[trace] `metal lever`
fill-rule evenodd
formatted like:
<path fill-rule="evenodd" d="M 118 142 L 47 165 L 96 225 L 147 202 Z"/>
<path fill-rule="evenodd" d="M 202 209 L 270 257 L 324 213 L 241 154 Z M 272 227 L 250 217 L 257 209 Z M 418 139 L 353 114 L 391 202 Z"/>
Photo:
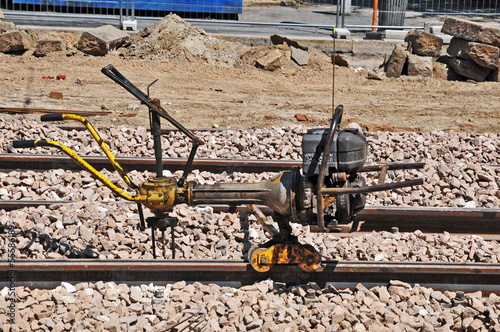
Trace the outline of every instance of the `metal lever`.
<path fill-rule="evenodd" d="M 178 181 L 179 185 L 183 185 L 189 172 L 197 150 L 198 146 L 204 144 L 204 142 L 170 116 L 166 110 L 162 108 L 158 99 L 153 99 L 149 97 L 149 87 L 156 82 L 156 80 L 149 85 L 148 86 L 148 94 L 145 94 L 127 79 L 115 68 L 111 64 L 102 68 L 101 72 L 123 87 L 149 108 L 150 112 L 150 119 L 151 129 L 153 133 L 155 144 L 155 154 L 157 165 L 157 176 L 158 178 L 162 177 L 161 144 L 160 136 L 161 132 L 160 122 L 158 116 L 162 117 L 167 120 L 192 140 L 192 147 L 183 173 L 181 177 Z"/>
<path fill-rule="evenodd" d="M 191 139 L 194 141 L 198 141 L 198 144 L 201 145 L 204 143 L 201 139 L 197 138 L 192 132 L 179 123 L 173 118 L 169 115 L 167 111 L 160 106 L 155 105 L 150 97 L 144 93 L 128 80 L 115 68 L 111 64 L 104 67 L 101 71 L 104 74 L 123 87 L 138 99 L 144 104 L 148 106 L 151 110 L 157 113 L 164 118 L 170 122 L 178 129 Z"/>

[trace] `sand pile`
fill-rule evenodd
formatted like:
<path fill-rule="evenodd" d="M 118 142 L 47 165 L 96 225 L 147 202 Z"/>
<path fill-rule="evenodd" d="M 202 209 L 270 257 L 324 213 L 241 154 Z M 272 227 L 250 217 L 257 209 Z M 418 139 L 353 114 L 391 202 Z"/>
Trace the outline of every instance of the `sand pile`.
<path fill-rule="evenodd" d="M 120 51 L 126 56 L 158 61 L 199 62 L 224 67 L 235 67 L 243 65 L 254 65 L 266 70 L 274 70 L 279 69 L 284 72 L 294 74 L 300 67 L 290 58 L 291 50 L 287 44 L 252 47 L 241 44 L 220 39 L 209 35 L 202 29 L 188 23 L 175 14 L 170 14 L 163 19 L 146 28 L 130 40 Z M 309 49 L 309 68 L 320 70 L 326 69 L 326 66 L 331 66 L 331 62 L 328 56 L 314 49 Z M 275 67 L 271 69 L 259 67 L 256 62 L 276 50 L 280 53 L 276 56 Z"/>
<path fill-rule="evenodd" d="M 177 61 L 202 62 L 218 66 L 229 67 L 233 67 L 236 62 L 240 60 L 240 55 L 247 51 L 248 47 L 242 44 L 224 41 L 208 35 L 205 31 L 186 22 L 178 16 L 174 14 L 170 14 L 163 19 L 146 28 L 129 41 L 125 47 L 124 54 L 130 56 L 156 61 L 162 61 L 166 60 Z"/>

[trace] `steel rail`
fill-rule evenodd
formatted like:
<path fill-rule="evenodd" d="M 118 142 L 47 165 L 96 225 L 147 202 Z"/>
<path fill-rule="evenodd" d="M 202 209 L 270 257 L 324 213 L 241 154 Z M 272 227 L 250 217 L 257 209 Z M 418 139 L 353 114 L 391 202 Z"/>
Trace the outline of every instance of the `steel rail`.
<path fill-rule="evenodd" d="M 201 171 L 222 172 L 247 172 L 251 173 L 270 172 L 277 172 L 285 170 L 289 170 L 296 166 L 302 166 L 302 160 L 269 160 L 247 159 L 219 159 L 197 158 L 193 160 L 192 167 Z M 70 158 L 64 155 L 17 154 L 0 154 L 0 170 L 12 170 L 16 169 L 29 170 L 48 170 L 61 168 L 67 170 L 81 170 L 81 167 Z M 138 171 L 150 171 L 154 172 L 156 169 L 156 161 L 154 157 L 116 157 L 116 161 L 127 171 L 135 170 Z M 367 172 L 378 171 L 383 165 L 387 165 L 389 170 L 397 170 L 417 168 L 423 168 L 426 163 L 388 163 L 386 164 L 376 164 L 364 166 L 361 172 Z M 82 156 L 82 158 L 96 169 L 107 169 L 113 171 L 113 166 L 105 156 Z M 173 171 L 183 170 L 187 162 L 187 158 L 168 158 L 163 161 L 163 170 Z"/>
<path fill-rule="evenodd" d="M 61 110 L 41 108 L 30 108 L 22 107 L 24 108 L 10 107 L 0 107 L 0 113 L 22 113 L 29 114 L 34 113 L 57 114 L 69 113 L 77 115 L 83 115 L 87 116 L 98 115 L 107 115 L 113 113 L 110 111 L 95 111 L 87 110 L 89 111 L 73 110 Z"/>
<path fill-rule="evenodd" d="M 388 285 L 390 280 L 397 280 L 441 290 L 451 290 L 478 291 L 500 293 L 500 264 L 448 263 L 397 262 L 335 261 L 324 261 L 317 272 L 304 272 L 294 265 L 273 266 L 270 271 L 265 273 L 255 272 L 248 262 L 238 261 L 206 260 L 202 261 L 180 260 L 23 260 L 16 260 L 13 267 L 6 261 L 0 262 L 0 287 L 10 287 L 10 276 L 15 276 L 15 285 L 42 288 L 52 288 L 58 286 L 63 281 L 74 283 L 84 282 L 111 281 L 130 284 L 164 284 L 182 280 L 189 282 L 199 281 L 199 282 L 238 286 L 269 279 L 290 284 L 297 284 L 313 281 L 322 286 L 330 283 L 339 288 L 354 287 L 360 282 L 368 287 L 384 285 Z"/>
<path fill-rule="evenodd" d="M 500 232 L 500 209 L 474 208 L 418 207 L 420 208 L 410 207 L 367 206 L 355 216 L 359 222 L 357 230 L 361 232 L 382 231 L 392 231 L 395 226 L 399 232 L 411 232 L 418 230 L 427 233 L 441 233 L 446 230 L 451 233 L 480 235 L 487 239 L 497 239 Z M 0 201 L 0 210 L 10 211 L 24 208 L 76 203 L 72 201 L 37 201 L 17 200 L 7 201 Z M 248 210 L 247 206 L 211 205 L 215 213 L 237 213 Z M 94 203 L 105 204 L 136 204 L 131 202 L 119 201 L 114 202 L 108 201 L 94 202 Z M 258 208 L 266 215 L 272 215 L 272 210 L 268 207 L 259 205 Z"/>

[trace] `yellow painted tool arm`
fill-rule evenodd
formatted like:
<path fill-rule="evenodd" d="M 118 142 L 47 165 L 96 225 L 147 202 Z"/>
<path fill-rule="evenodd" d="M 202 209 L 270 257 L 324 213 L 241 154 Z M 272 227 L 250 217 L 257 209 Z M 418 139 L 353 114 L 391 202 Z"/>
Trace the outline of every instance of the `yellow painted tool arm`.
<path fill-rule="evenodd" d="M 41 146 L 50 146 L 55 147 L 59 149 L 66 154 L 85 169 L 92 173 L 95 177 L 108 187 L 116 194 L 127 200 L 132 201 L 140 201 L 141 197 L 137 195 L 133 196 L 125 192 L 119 188 L 104 176 L 72 150 L 70 148 L 59 142 L 50 140 L 24 140 L 20 141 L 13 141 L 13 148 L 31 148 Z"/>
<path fill-rule="evenodd" d="M 136 189 L 137 187 L 130 179 L 124 170 L 118 162 L 106 143 L 102 139 L 97 132 L 90 122 L 84 117 L 72 114 L 46 114 L 41 117 L 41 121 L 54 121 L 75 120 L 81 122 L 90 132 L 113 166 L 122 178 L 131 188 Z"/>

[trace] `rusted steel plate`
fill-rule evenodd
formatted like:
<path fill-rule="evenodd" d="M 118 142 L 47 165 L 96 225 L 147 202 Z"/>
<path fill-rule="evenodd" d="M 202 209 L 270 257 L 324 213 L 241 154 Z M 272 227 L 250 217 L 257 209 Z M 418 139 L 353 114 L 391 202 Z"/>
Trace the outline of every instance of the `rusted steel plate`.
<path fill-rule="evenodd" d="M 17 260 L 11 268 L 8 262 L 0 262 L 0 287 L 8 286 L 9 274 L 15 274 L 16 286 L 42 287 L 54 287 L 65 281 L 73 283 L 84 282 L 108 281 L 123 282 L 130 284 L 162 284 L 183 280 L 190 282 L 196 281 L 209 283 L 228 284 L 235 286 L 243 285 L 270 278 L 275 281 L 297 284 L 314 281 L 323 286 L 330 283 L 338 287 L 355 287 L 357 283 L 362 283 L 369 287 L 388 284 L 390 280 L 397 280 L 441 290 L 458 290 L 492 292 L 500 293 L 500 264 L 429 263 L 383 262 L 350 262 L 328 261 L 322 262 L 322 266 L 317 272 L 303 272 L 295 265 L 275 265 L 266 273 L 255 272 L 248 262 L 233 261 L 145 260 L 49 260 L 45 261 L 35 260 Z"/>

